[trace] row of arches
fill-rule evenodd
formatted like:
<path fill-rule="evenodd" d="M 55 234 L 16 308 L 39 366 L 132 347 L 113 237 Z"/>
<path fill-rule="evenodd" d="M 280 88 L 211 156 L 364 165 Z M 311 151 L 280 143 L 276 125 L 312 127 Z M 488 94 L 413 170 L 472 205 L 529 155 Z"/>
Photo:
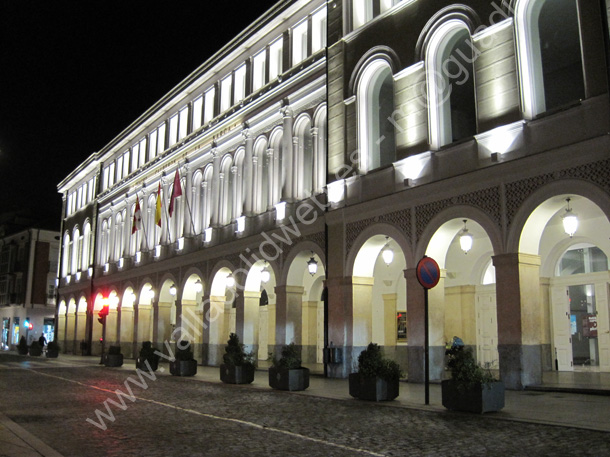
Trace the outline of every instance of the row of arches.
<path fill-rule="evenodd" d="M 434 379 L 442 376 L 444 346 L 455 334 L 476 351 L 479 361 L 502 371 L 504 345 L 536 346 L 537 354 L 523 372 L 551 371 L 556 363 L 560 370 L 583 368 L 610 371 L 610 311 L 608 307 L 610 242 L 604 234 L 610 233 L 610 200 L 597 187 L 574 181 L 565 181 L 547 186 L 528 198 L 514 217 L 506 237 L 490 216 L 472 206 L 453 206 L 437 214 L 426 227 L 415 247 L 397 226 L 378 222 L 362 230 L 347 253 L 345 271 L 350 292 L 342 296 L 348 303 L 335 302 L 329 293 L 329 318 L 325 318 L 323 298 L 326 278 L 326 254 L 314 243 L 303 241 L 286 254 L 282 269 L 276 262 L 250 256 L 245 269 L 222 260 L 207 274 L 193 266 L 180 278 L 167 275 L 114 289 L 109 293 L 117 297 L 107 339 L 123 344 L 126 355 L 132 353 L 141 341 L 154 340 L 158 347 L 183 336 L 195 342 L 203 364 L 217 365 L 229 332 L 237 332 L 249 348 L 263 361 L 281 345 L 293 342 L 301 346 L 304 362 L 311 364 L 322 362 L 321 349 L 332 342 L 347 351 L 347 366 L 370 341 L 380 344 L 409 374 L 409 379 L 418 380 L 416 349 L 421 343 L 423 319 L 416 298 L 422 289 L 412 278 L 417 259 L 426 254 L 436 259 L 442 270 L 441 284 L 430 292 L 430 340 Z M 84 296 L 76 307 L 77 298 L 60 303 L 59 334 L 70 345 L 81 337 L 81 325 L 88 308 Z M 562 218 L 567 197 L 578 211 L 579 225 L 572 237 L 564 232 Z M 473 241 L 466 253 L 459 240 L 464 233 L 464 220 Z M 313 276 L 306 269 L 311 258 L 319 265 Z M 93 322 L 93 340 L 102 327 Z M 229 277 L 235 278 L 237 286 L 229 284 Z M 500 309 L 499 302 L 507 303 L 507 309 Z M 519 323 L 515 342 L 515 318 Z M 96 301 L 91 312 L 102 306 Z"/>
<path fill-rule="evenodd" d="M 543 113 L 586 98 L 579 13 L 576 0 L 517 0 L 514 7 L 514 28 L 517 52 L 515 65 L 518 69 L 522 116 L 530 120 Z M 482 53 L 473 40 L 473 36 L 484 27 L 476 27 L 477 21 L 464 11 L 447 8 L 444 15 L 436 15 L 425 28 L 424 36 L 420 37 L 422 61 L 410 67 L 414 70 L 423 63 L 425 71 L 425 89 L 417 95 L 427 107 L 428 119 L 428 145 L 433 150 L 480 133 L 477 109 L 477 93 L 486 89 L 477 87 L 475 63 Z M 365 55 L 355 70 L 352 89 L 357 96 L 359 169 L 363 173 L 396 162 L 395 126 L 395 103 L 394 76 L 399 70 L 396 57 L 391 49 L 380 48 Z M 494 96 L 502 98 L 506 95 L 499 89 Z"/>

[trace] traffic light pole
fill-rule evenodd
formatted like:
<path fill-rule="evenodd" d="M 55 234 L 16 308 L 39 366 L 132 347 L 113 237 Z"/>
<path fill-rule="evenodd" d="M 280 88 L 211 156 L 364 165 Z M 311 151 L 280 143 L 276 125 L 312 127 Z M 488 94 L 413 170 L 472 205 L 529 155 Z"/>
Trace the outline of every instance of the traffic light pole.
<path fill-rule="evenodd" d="M 103 325 L 102 334 L 102 340 L 101 345 L 102 343 L 100 364 L 104 364 L 105 349 L 106 331 L 106 320 L 107 316 L 103 315 L 101 319 L 102 319 L 102 327 Z"/>

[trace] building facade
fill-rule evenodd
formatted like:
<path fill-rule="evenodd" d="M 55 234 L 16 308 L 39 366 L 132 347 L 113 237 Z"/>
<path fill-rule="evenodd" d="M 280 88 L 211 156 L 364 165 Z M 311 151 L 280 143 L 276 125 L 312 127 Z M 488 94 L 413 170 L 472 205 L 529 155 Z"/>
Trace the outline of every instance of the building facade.
<path fill-rule="evenodd" d="M 609 264 L 610 168 L 608 77 L 608 8 L 604 2 L 577 0 L 449 1 L 339 0 L 335 1 L 281 1 L 58 185 L 64 200 L 57 335 L 72 352 L 83 339 L 98 353 L 102 328 L 95 318 L 104 298 L 111 299 L 105 339 L 131 357 L 145 340 L 162 347 L 181 338 L 194 343 L 196 358 L 206 365 L 218 365 L 229 333 L 234 331 L 262 360 L 290 341 L 301 347 L 304 363 L 323 363 L 323 347 L 340 348 L 342 361 L 324 364 L 328 376 L 345 377 L 352 370 L 360 351 L 371 341 L 383 346 L 414 382 L 424 381 L 425 295 L 415 272 L 423 255 L 436 259 L 441 271 L 439 284 L 429 292 L 430 378 L 442 377 L 445 343 L 456 335 L 475 350 L 479 361 L 497 369 L 510 389 L 541 382 L 543 370 L 610 370 Z"/>
<path fill-rule="evenodd" d="M 59 256 L 59 232 L 34 228 L 3 234 L 0 240 L 0 318 L 2 322 L 1 350 L 14 350 L 23 336 L 29 344 L 44 334 L 47 341 L 53 341 L 55 332 L 57 260 Z"/>

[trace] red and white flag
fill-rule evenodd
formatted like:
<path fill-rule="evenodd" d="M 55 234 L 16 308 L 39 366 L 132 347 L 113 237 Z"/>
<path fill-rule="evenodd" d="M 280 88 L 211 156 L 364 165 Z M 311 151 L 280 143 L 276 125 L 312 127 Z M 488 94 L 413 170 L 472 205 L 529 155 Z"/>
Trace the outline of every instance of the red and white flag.
<path fill-rule="evenodd" d="M 133 235 L 136 231 L 141 229 L 142 221 L 142 214 L 140 206 L 138 197 L 136 195 L 136 202 L 133 220 L 132 231 Z"/>
<path fill-rule="evenodd" d="M 179 170 L 176 170 L 170 201 L 169 208 L 169 216 L 172 217 L 174 211 L 175 203 L 176 198 L 182 196 L 182 191 L 179 174 Z"/>

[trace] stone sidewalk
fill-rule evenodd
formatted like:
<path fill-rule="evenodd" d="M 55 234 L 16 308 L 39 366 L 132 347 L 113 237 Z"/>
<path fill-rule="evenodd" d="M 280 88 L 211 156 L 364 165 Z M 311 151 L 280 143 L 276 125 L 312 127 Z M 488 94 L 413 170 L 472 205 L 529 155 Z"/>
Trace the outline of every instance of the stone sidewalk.
<path fill-rule="evenodd" d="M 513 421 L 569 427 L 606 432 L 610 432 L 610 396 L 602 395 L 587 395 L 569 392 L 570 384 L 556 379 L 549 393 L 542 390 L 506 391 L 506 407 L 500 412 L 486 415 L 485 419 Z M 20 457 L 39 456 L 57 457 L 61 455 L 0 413 L 0 456 Z M 401 383 L 399 397 L 393 402 L 373 404 L 378 407 L 414 409 L 459 417 L 461 413 L 449 412 L 442 407 L 440 385 L 434 383 L 430 387 L 430 405 L 424 405 L 424 385 Z M 290 394 L 348 401 L 357 401 L 349 397 L 347 379 L 330 379 L 312 375 L 309 390 Z M 99 358 L 63 355 L 57 360 L 27 358 L 26 364 L 31 368 L 99 365 Z M 193 378 L 184 378 L 188 382 L 220 383 L 218 368 L 199 366 L 197 375 Z M 245 388 L 261 390 L 269 390 L 267 371 L 258 369 L 253 384 Z M 126 360 L 125 364 L 120 370 L 127 372 L 135 370 L 134 360 Z M 24 360 L 11 357 L 12 361 L 7 364 L 16 366 Z M 157 376 L 170 376 L 165 370 Z"/>

